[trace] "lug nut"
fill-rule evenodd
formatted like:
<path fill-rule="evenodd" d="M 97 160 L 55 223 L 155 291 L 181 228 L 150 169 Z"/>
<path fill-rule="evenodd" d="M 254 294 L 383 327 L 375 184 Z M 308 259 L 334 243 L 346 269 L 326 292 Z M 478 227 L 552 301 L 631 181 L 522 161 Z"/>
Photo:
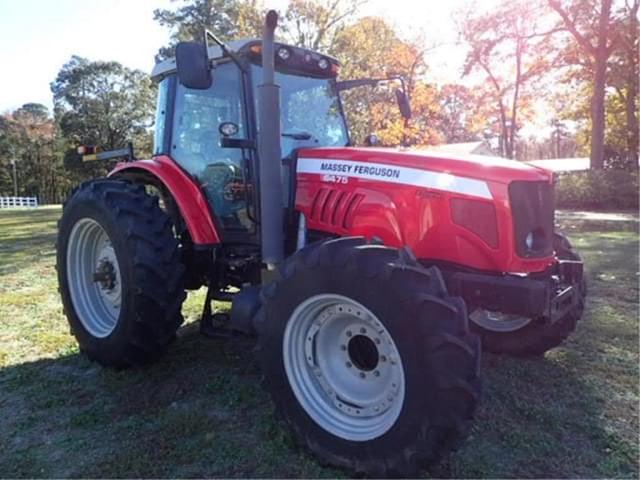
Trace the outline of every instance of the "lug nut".
<path fill-rule="evenodd" d="M 380 359 L 382 362 L 386 362 L 387 361 L 387 357 L 383 355 L 380 358 Z"/>
<path fill-rule="evenodd" d="M 347 337 L 351 337 L 352 335 L 352 333 L 349 329 L 346 333 Z"/>
<path fill-rule="evenodd" d="M 360 331 L 361 334 L 365 334 L 366 333 L 366 329 L 365 328 L 361 328 Z"/>
<path fill-rule="evenodd" d="M 350 362 L 346 362 L 346 364 L 347 368 L 351 368 L 352 367 L 352 363 Z"/>
<path fill-rule="evenodd" d="M 341 345 L 341 350 L 346 351 L 347 348 L 346 345 Z"/>
<path fill-rule="evenodd" d="M 364 379 L 366 376 L 364 372 L 360 372 L 360 377 Z"/>
<path fill-rule="evenodd" d="M 375 341 L 376 344 L 380 344 L 381 342 L 379 338 L 376 338 Z"/>
<path fill-rule="evenodd" d="M 374 374 L 376 377 L 380 376 L 380 372 L 376 370 L 375 372 L 374 370 Z"/>

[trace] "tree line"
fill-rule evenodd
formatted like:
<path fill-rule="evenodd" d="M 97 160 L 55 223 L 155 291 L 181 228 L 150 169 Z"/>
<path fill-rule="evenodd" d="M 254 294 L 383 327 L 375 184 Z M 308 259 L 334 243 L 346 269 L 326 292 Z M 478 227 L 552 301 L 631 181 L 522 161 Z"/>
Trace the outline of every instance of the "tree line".
<path fill-rule="evenodd" d="M 431 81 L 430 55 L 435 47 L 422 36 L 406 38 L 385 19 L 361 14 L 367 0 L 291 0 L 281 16 L 280 41 L 324 52 L 341 60 L 340 78 L 403 76 L 411 100 L 413 116 L 409 122 L 400 116 L 392 94 L 396 84 L 344 92 L 344 101 L 353 140 L 360 144 L 369 133 L 375 133 L 383 145 L 425 146 L 446 143 L 484 141 L 502 156 L 522 160 L 590 155 L 592 168 L 638 168 L 638 0 L 501 0 L 488 13 L 470 7 L 456 13 L 451 22 L 468 54 L 458 83 L 439 85 Z M 33 102 L 0 116 L 0 195 L 14 195 L 37 196 L 42 203 L 60 202 L 75 184 L 106 172 L 105 164 L 83 163 L 75 151 L 78 144 L 98 145 L 104 149 L 120 148 L 132 140 L 140 157 L 150 155 L 156 88 L 146 73 L 126 68 L 118 62 L 100 62 L 74 56 L 63 66 L 51 84 L 53 111 Z M 258 0 L 177 0 L 173 8 L 155 10 L 154 19 L 169 30 L 169 43 L 158 50 L 157 62 L 171 56 L 178 41 L 200 38 L 205 27 L 225 39 L 260 36 L 265 6 Z M 523 126 L 534 121 L 541 108 L 547 113 L 549 134 L 544 138 L 525 136 Z"/>

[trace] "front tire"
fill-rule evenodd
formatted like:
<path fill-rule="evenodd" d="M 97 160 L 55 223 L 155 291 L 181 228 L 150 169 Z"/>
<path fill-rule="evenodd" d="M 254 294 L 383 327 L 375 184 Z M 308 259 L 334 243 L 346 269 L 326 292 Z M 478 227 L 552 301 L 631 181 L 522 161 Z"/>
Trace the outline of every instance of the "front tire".
<path fill-rule="evenodd" d="M 91 359 L 105 366 L 121 368 L 148 363 L 157 359 L 173 339 L 178 328 L 182 324 L 181 305 L 186 295 L 184 289 L 184 268 L 180 261 L 177 242 L 173 234 L 171 220 L 159 207 L 157 198 L 147 195 L 143 186 L 117 180 L 99 179 L 82 184 L 65 204 L 59 226 L 57 250 L 57 265 L 59 288 L 65 313 L 81 350 Z"/>
<path fill-rule="evenodd" d="M 534 357 L 544 355 L 545 352 L 562 344 L 574 330 L 583 313 L 587 289 L 585 277 L 578 287 L 580 291 L 580 302 L 564 316 L 551 324 L 545 322 L 544 319 L 530 318 L 502 314 L 498 312 L 490 312 L 479 309 L 470 314 L 472 329 L 482 337 L 483 348 L 493 353 L 504 354 L 521 357 Z M 554 241 L 554 248 L 557 257 L 561 259 L 582 261 L 581 257 L 573 248 L 566 236 L 555 232 Z"/>
<path fill-rule="evenodd" d="M 367 245 L 362 238 L 343 238 L 309 246 L 287 259 L 281 270 L 281 278 L 263 288 L 263 305 L 255 320 L 258 337 L 258 360 L 264 374 L 265 385 L 274 400 L 278 414 L 293 431 L 298 441 L 327 464 L 344 468 L 361 475 L 378 476 L 415 476 L 419 469 L 455 448 L 466 435 L 479 398 L 479 362 L 480 348 L 478 338 L 467 331 L 466 310 L 462 299 L 449 297 L 439 270 L 421 268 L 407 252 L 376 245 Z"/>

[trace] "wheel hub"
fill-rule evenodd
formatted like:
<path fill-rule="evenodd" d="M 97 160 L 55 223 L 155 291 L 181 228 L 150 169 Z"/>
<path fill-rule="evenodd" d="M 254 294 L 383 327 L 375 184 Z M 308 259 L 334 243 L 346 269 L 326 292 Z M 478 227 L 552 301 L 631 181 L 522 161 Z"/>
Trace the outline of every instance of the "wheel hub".
<path fill-rule="evenodd" d="M 105 258 L 101 259 L 97 268 L 93 275 L 93 281 L 99 283 L 103 290 L 112 290 L 115 288 L 116 282 L 115 268 L 111 262 Z"/>
<path fill-rule="evenodd" d="M 319 295 L 306 301 L 294 312 L 287 326 L 284 343 L 285 365 L 291 386 L 306 411 L 322 426 L 340 436 L 353 440 L 366 440 L 381 435 L 393 425 L 399 414 L 404 396 L 404 375 L 399 353 L 389 333 L 374 314 L 361 305 L 348 298 L 336 295 Z M 297 337 L 304 346 L 297 353 L 295 343 Z"/>
<path fill-rule="evenodd" d="M 83 218 L 75 224 L 70 234 L 67 249 L 67 271 L 69 291 L 77 314 L 81 322 L 90 334 L 100 338 L 108 336 L 115 328 L 120 313 L 122 285 L 119 264 L 114 248 L 108 235 L 98 222 L 89 218 Z"/>
<path fill-rule="evenodd" d="M 341 348 L 347 351 L 350 359 L 354 366 L 362 371 L 367 372 L 373 372 L 379 376 L 379 372 L 375 370 L 378 365 L 380 356 L 374 340 L 365 335 L 366 329 L 363 332 L 350 338 L 346 346 L 343 345 Z M 380 339 L 376 339 L 379 343 Z"/>

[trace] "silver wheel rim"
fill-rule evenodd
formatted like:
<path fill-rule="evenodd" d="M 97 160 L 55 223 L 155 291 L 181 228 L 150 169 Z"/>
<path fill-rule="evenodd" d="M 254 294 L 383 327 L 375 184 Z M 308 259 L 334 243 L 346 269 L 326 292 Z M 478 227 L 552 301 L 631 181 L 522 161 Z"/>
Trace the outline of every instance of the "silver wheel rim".
<path fill-rule="evenodd" d="M 83 218 L 75 224 L 70 234 L 67 249 L 67 281 L 72 302 L 77 316 L 84 327 L 92 336 L 100 338 L 108 337 L 115 328 L 120 314 L 121 304 L 121 278 L 118 260 L 112 244 L 107 234 L 97 221 L 89 218 Z"/>
<path fill-rule="evenodd" d="M 529 324 L 532 319 L 527 317 L 496 312 L 481 309 L 477 309 L 469 315 L 470 320 L 477 325 L 489 331 L 506 333 L 518 330 Z"/>
<path fill-rule="evenodd" d="M 325 430 L 343 439 L 354 441 L 367 441 L 383 435 L 394 425 L 400 414 L 404 400 L 405 390 L 405 378 L 400 354 L 389 332 L 373 313 L 359 303 L 349 298 L 334 294 L 322 294 L 311 297 L 298 306 L 288 320 L 283 341 L 284 366 L 289 383 L 299 403 L 314 421 Z"/>

